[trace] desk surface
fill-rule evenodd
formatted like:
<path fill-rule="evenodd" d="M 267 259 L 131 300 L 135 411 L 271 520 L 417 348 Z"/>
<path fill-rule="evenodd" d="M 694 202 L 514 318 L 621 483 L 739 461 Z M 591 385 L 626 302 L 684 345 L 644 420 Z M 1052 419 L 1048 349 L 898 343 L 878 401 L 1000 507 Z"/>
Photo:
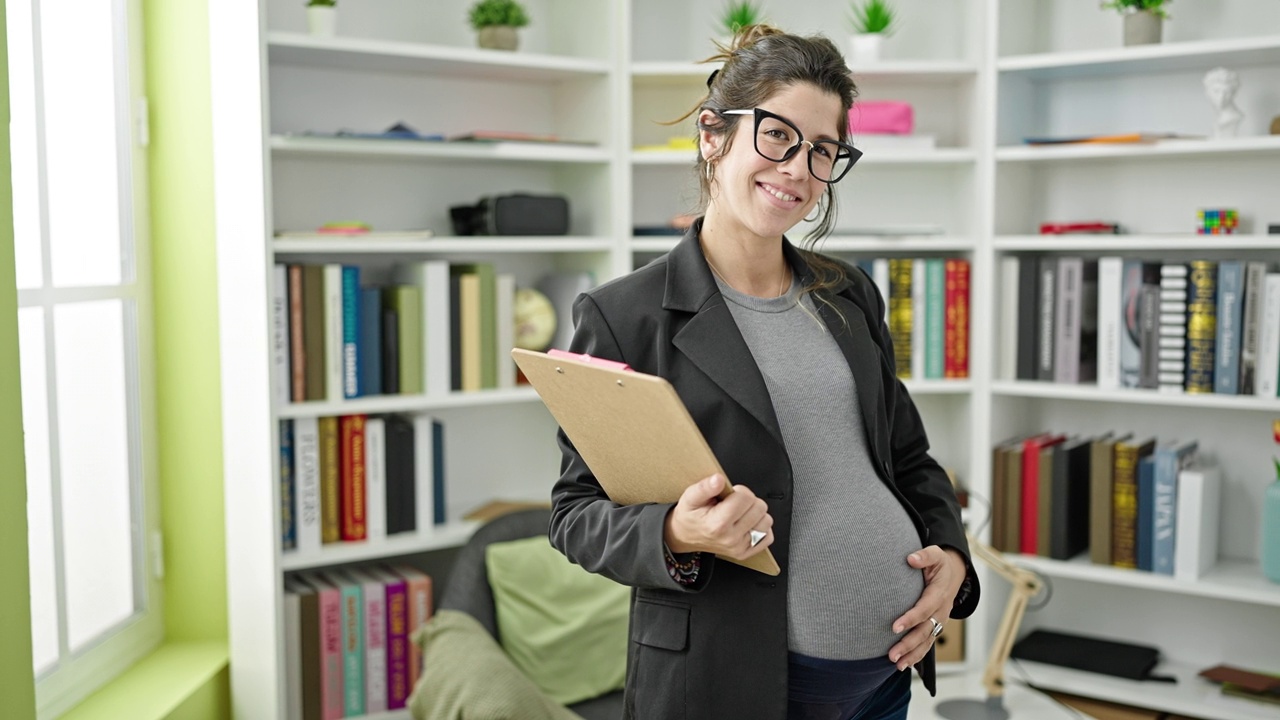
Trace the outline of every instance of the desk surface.
<path fill-rule="evenodd" d="M 945 700 L 963 698 L 984 700 L 987 696 L 979 674 L 973 673 L 939 675 L 937 686 L 938 692 L 937 697 L 930 697 L 917 676 L 913 676 L 912 699 L 909 707 L 908 720 L 939 720 L 934 706 Z M 1010 712 L 1011 720 L 1080 720 L 1082 715 L 1064 707 L 1042 693 L 1011 681 L 1004 696 L 1004 705 Z"/>

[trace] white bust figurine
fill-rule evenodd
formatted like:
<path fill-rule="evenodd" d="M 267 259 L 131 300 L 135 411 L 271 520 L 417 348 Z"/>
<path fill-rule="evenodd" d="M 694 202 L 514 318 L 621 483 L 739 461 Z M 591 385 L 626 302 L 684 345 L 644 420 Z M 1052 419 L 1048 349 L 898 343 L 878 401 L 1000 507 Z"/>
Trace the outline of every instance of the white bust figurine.
<path fill-rule="evenodd" d="M 1214 129 L 1213 137 L 1217 138 L 1236 137 L 1243 115 L 1234 103 L 1234 98 L 1239 86 L 1239 77 L 1237 72 L 1219 66 L 1205 74 L 1203 82 L 1207 96 L 1217 112 Z"/>

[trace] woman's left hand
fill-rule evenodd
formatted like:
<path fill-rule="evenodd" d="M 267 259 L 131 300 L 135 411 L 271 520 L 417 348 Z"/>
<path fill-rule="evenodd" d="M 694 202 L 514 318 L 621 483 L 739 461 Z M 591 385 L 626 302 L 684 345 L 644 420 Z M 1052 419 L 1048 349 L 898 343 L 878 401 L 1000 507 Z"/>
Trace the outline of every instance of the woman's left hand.
<path fill-rule="evenodd" d="M 948 620 L 954 600 L 966 577 L 966 565 L 962 555 L 955 549 L 932 545 L 909 555 L 907 559 L 909 566 L 923 571 L 925 586 L 920 599 L 912 608 L 893 622 L 893 632 L 898 633 L 910 629 L 889 651 L 889 658 L 900 671 L 922 660 L 933 643 L 934 622 L 944 623 Z"/>

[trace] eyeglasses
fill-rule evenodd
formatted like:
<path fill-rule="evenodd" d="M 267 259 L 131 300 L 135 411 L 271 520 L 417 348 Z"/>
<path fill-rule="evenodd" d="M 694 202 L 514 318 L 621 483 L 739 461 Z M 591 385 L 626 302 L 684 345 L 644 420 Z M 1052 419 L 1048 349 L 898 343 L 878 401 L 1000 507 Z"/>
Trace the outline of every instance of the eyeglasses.
<path fill-rule="evenodd" d="M 827 184 L 834 184 L 844 177 L 862 155 L 862 151 L 847 143 L 831 140 L 807 141 L 795 124 L 780 116 L 760 108 L 750 109 L 724 110 L 714 111 L 721 115 L 753 115 L 755 123 L 754 142 L 757 153 L 768 160 L 781 163 L 790 160 L 803 145 L 809 145 L 808 166 L 813 177 Z"/>

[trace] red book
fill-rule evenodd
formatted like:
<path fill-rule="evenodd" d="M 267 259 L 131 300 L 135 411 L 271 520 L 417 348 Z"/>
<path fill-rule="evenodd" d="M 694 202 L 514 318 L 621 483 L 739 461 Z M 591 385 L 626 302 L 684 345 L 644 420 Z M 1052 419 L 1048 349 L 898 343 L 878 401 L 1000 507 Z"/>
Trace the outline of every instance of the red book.
<path fill-rule="evenodd" d="M 970 264 L 967 260 L 959 258 L 946 259 L 945 268 L 945 277 L 944 378 L 967 378 L 969 374 L 969 362 L 970 296 L 969 290 L 970 280 Z"/>
<path fill-rule="evenodd" d="M 341 520 L 341 539 L 345 541 L 367 539 L 367 506 L 365 447 L 366 415 L 347 415 L 340 418 L 341 461 L 340 468 Z"/>
<path fill-rule="evenodd" d="M 1020 553 L 1035 555 L 1038 549 L 1039 483 L 1040 450 L 1046 447 L 1065 441 L 1065 435 L 1056 435 L 1047 433 L 1034 436 L 1025 440 L 1023 446 L 1022 467 Z"/>

